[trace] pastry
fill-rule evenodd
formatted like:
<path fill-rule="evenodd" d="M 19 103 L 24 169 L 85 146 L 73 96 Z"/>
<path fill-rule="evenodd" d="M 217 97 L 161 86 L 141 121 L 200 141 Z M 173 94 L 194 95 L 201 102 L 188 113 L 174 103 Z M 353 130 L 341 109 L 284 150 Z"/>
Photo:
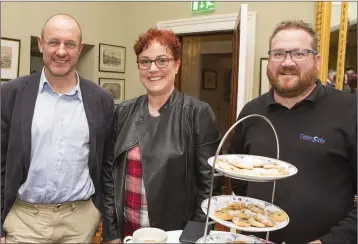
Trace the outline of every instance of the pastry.
<path fill-rule="evenodd" d="M 274 169 L 266 169 L 266 170 L 262 172 L 262 175 L 268 176 L 272 176 L 283 175 L 288 174 L 288 171 L 284 170 L 281 170 L 273 168 Z"/>
<path fill-rule="evenodd" d="M 234 166 L 242 169 L 250 169 L 250 170 L 254 168 L 254 166 L 249 162 L 241 161 L 235 160 L 237 161 L 230 161 L 229 163 Z"/>
<path fill-rule="evenodd" d="M 252 217 L 247 220 L 247 222 L 251 225 L 255 227 L 262 228 L 266 227 L 264 226 L 266 225 L 260 222 L 255 220 L 254 217 Z"/>
<path fill-rule="evenodd" d="M 239 215 L 238 216 L 243 219 L 248 219 L 256 214 L 256 213 L 253 212 L 247 209 L 242 209 L 244 210 L 241 210 Z"/>
<path fill-rule="evenodd" d="M 241 202 L 236 202 L 238 203 L 231 203 L 227 204 L 227 207 L 225 208 L 232 210 L 240 210 L 245 208 L 246 206 L 246 204 Z"/>
<path fill-rule="evenodd" d="M 276 167 L 276 165 L 271 163 L 272 164 L 267 164 L 262 167 L 265 169 L 271 169 L 275 167 Z"/>
<path fill-rule="evenodd" d="M 253 216 L 255 220 L 262 223 L 267 226 L 271 227 L 275 226 L 275 222 L 273 220 L 266 216 L 261 214 L 255 214 L 257 215 Z"/>
<path fill-rule="evenodd" d="M 226 162 L 217 162 L 219 168 L 223 169 L 224 170 L 236 172 L 238 172 L 241 170 L 237 168 L 230 164 Z"/>
<path fill-rule="evenodd" d="M 221 220 L 226 220 L 224 221 L 231 220 L 232 220 L 234 216 L 231 214 L 230 214 L 228 210 L 224 209 L 222 210 L 216 211 L 214 215 L 216 217 Z"/>
<path fill-rule="evenodd" d="M 264 208 L 254 204 L 248 204 L 247 207 L 247 209 L 255 213 L 265 214 L 265 212 Z"/>
<path fill-rule="evenodd" d="M 270 212 L 268 215 L 273 221 L 277 222 L 281 222 L 286 220 L 287 218 L 288 220 L 288 216 L 285 212 L 281 211 L 272 211 L 274 212 Z"/>
<path fill-rule="evenodd" d="M 233 223 L 238 226 L 243 227 L 250 227 L 250 223 L 246 220 L 239 217 L 234 217 L 232 220 Z"/>

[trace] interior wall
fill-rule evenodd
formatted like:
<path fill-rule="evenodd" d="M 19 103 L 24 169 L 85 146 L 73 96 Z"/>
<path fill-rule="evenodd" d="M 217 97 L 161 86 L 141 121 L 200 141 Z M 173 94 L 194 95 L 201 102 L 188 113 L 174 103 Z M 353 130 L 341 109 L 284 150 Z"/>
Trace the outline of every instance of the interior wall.
<path fill-rule="evenodd" d="M 331 14 L 331 24 L 330 22 L 331 31 L 333 31 L 339 29 L 340 24 L 341 10 L 341 2 L 334 2 L 332 3 Z M 358 10 L 357 6 L 357 2 L 348 2 L 348 17 L 350 22 L 357 23 L 357 10 Z"/>
<path fill-rule="evenodd" d="M 85 78 L 92 80 L 97 83 L 98 81 L 99 80 L 94 80 L 95 76 L 96 67 L 95 66 L 95 59 L 92 58 L 96 56 L 95 51 L 96 49 L 94 45 L 84 45 L 80 56 L 78 60 L 77 66 L 77 70 L 80 75 Z"/>
<path fill-rule="evenodd" d="M 65 13 L 71 15 L 78 21 L 81 26 L 83 34 L 83 42 L 94 46 L 93 50 L 86 54 L 90 60 L 86 61 L 92 65 L 91 70 L 81 69 L 85 72 L 85 76 L 91 77 L 94 82 L 98 83 L 98 77 L 125 78 L 125 74 L 102 72 L 98 72 L 98 44 L 101 43 L 123 46 L 125 45 L 123 33 L 126 33 L 128 20 L 124 16 L 124 2 L 40 2 L 1 2 L 1 36 L 4 37 L 17 39 L 21 39 L 20 64 L 19 76 L 24 76 L 30 74 L 30 50 L 31 36 L 39 36 L 42 28 L 47 19 L 51 16 L 58 13 Z"/>
<path fill-rule="evenodd" d="M 82 27 L 83 33 L 83 42 L 95 46 L 93 78 L 96 83 L 99 77 L 118 78 L 126 78 L 126 100 L 145 93 L 145 90 L 140 82 L 136 62 L 136 57 L 133 51 L 133 45 L 139 35 L 151 27 L 155 27 L 158 21 L 188 18 L 199 16 L 206 16 L 214 14 L 225 14 L 239 12 L 240 4 L 248 4 L 248 10 L 257 12 L 257 20 L 255 52 L 254 83 L 254 95 L 258 95 L 259 73 L 259 61 L 261 57 L 267 57 L 268 45 L 268 40 L 276 24 L 283 20 L 290 19 L 301 19 L 310 23 L 314 24 L 315 2 L 221 2 L 217 1 L 215 12 L 211 13 L 193 14 L 190 9 L 190 2 L 1 2 L 1 37 L 21 39 L 20 68 L 19 76 L 30 74 L 30 36 L 38 36 L 46 20 L 52 15 L 58 13 L 67 13 L 75 17 Z M 118 73 L 98 72 L 98 43 L 103 43 L 122 46 L 126 46 L 126 70 L 124 74 Z"/>
<path fill-rule="evenodd" d="M 267 53 L 269 47 L 268 42 L 270 36 L 276 24 L 284 20 L 291 19 L 300 19 L 314 25 L 315 15 L 315 2 L 222 2 L 218 1 L 215 3 L 216 7 L 215 13 L 193 14 L 190 7 L 191 2 L 124 2 L 125 9 L 124 18 L 131 21 L 130 27 L 125 31 L 125 37 L 128 47 L 132 47 L 139 34 L 144 32 L 151 27 L 155 27 L 158 21 L 162 21 L 187 18 L 198 16 L 207 16 L 215 14 L 221 14 L 238 13 L 240 9 L 240 4 L 248 4 L 248 10 L 257 12 L 255 55 L 254 80 L 254 96 L 259 95 L 260 58 L 268 56 Z M 127 56 L 127 79 L 131 81 L 131 85 L 128 91 L 129 96 L 135 96 L 139 93 L 144 93 L 145 91 L 140 82 L 135 61 L 136 59 L 133 49 L 129 49 Z"/>

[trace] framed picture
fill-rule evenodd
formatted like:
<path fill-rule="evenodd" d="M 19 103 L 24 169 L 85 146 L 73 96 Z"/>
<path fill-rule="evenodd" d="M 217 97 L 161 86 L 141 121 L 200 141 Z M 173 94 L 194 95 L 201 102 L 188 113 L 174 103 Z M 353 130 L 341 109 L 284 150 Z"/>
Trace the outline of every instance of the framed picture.
<path fill-rule="evenodd" d="M 125 81 L 124 79 L 108 78 L 99 78 L 99 85 L 110 92 L 112 95 L 114 99 L 115 104 L 118 104 L 124 101 L 125 99 Z"/>
<path fill-rule="evenodd" d="M 202 83 L 203 89 L 217 90 L 217 75 L 216 71 L 212 70 L 204 69 L 203 72 L 203 85 Z"/>
<path fill-rule="evenodd" d="M 126 49 L 125 47 L 99 43 L 99 71 L 106 72 L 125 73 L 126 53 Z"/>
<path fill-rule="evenodd" d="M 266 72 L 267 72 L 268 58 L 261 58 L 260 61 L 260 80 L 259 95 L 261 95 L 269 91 L 270 87 L 271 87 Z"/>
<path fill-rule="evenodd" d="M 7 81 L 19 77 L 19 71 L 20 51 L 21 41 L 17 39 L 15 39 L 5 38 L 1 37 L 1 80 L 3 81 Z"/>

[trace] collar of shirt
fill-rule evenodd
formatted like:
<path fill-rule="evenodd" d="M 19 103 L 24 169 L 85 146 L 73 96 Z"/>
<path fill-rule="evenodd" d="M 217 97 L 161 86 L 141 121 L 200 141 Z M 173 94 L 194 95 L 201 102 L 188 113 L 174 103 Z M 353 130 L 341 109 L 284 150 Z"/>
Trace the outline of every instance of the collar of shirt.
<path fill-rule="evenodd" d="M 324 94 L 324 90 L 320 80 L 318 79 L 317 78 L 316 85 L 316 86 L 310 94 L 300 102 L 308 101 L 313 103 L 317 102 L 319 98 L 321 98 Z M 274 93 L 272 87 L 267 94 L 267 96 L 266 107 L 277 104 L 274 99 Z"/>
<path fill-rule="evenodd" d="M 81 102 L 82 100 L 82 96 L 79 83 L 80 83 L 79 75 L 78 75 L 77 71 L 75 71 L 76 75 L 77 83 L 70 91 L 64 94 L 65 95 L 73 97 L 77 97 Z M 51 89 L 51 91 L 57 94 L 57 92 L 55 92 L 49 83 L 44 72 L 44 68 L 43 67 L 40 79 L 39 90 L 38 94 L 39 93 L 43 92 L 46 87 L 50 89 Z"/>

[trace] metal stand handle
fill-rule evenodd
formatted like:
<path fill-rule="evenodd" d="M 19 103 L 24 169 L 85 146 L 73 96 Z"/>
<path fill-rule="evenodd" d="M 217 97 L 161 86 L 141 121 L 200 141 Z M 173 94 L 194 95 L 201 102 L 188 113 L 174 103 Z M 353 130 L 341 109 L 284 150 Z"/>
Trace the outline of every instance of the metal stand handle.
<path fill-rule="evenodd" d="M 215 155 L 212 168 L 212 174 L 210 188 L 210 195 L 209 195 L 207 212 L 206 221 L 204 235 L 204 243 L 206 243 L 206 239 L 208 226 L 209 217 L 211 201 L 213 189 L 213 183 L 215 170 L 215 166 L 218 154 L 219 154 L 222 147 L 226 139 L 229 135 L 232 130 L 240 123 L 245 120 L 252 117 L 258 117 L 264 119 L 271 127 L 274 133 L 276 141 L 277 151 L 277 159 L 279 159 L 279 143 L 276 131 L 272 123 L 269 119 L 264 116 L 257 114 L 253 114 L 242 118 L 232 125 L 229 129 L 225 134 L 221 141 L 215 154 Z M 275 193 L 276 181 L 273 182 L 273 187 L 271 203 L 273 204 L 274 198 Z M 267 232 L 266 237 L 267 242 L 269 237 L 269 232 Z"/>

